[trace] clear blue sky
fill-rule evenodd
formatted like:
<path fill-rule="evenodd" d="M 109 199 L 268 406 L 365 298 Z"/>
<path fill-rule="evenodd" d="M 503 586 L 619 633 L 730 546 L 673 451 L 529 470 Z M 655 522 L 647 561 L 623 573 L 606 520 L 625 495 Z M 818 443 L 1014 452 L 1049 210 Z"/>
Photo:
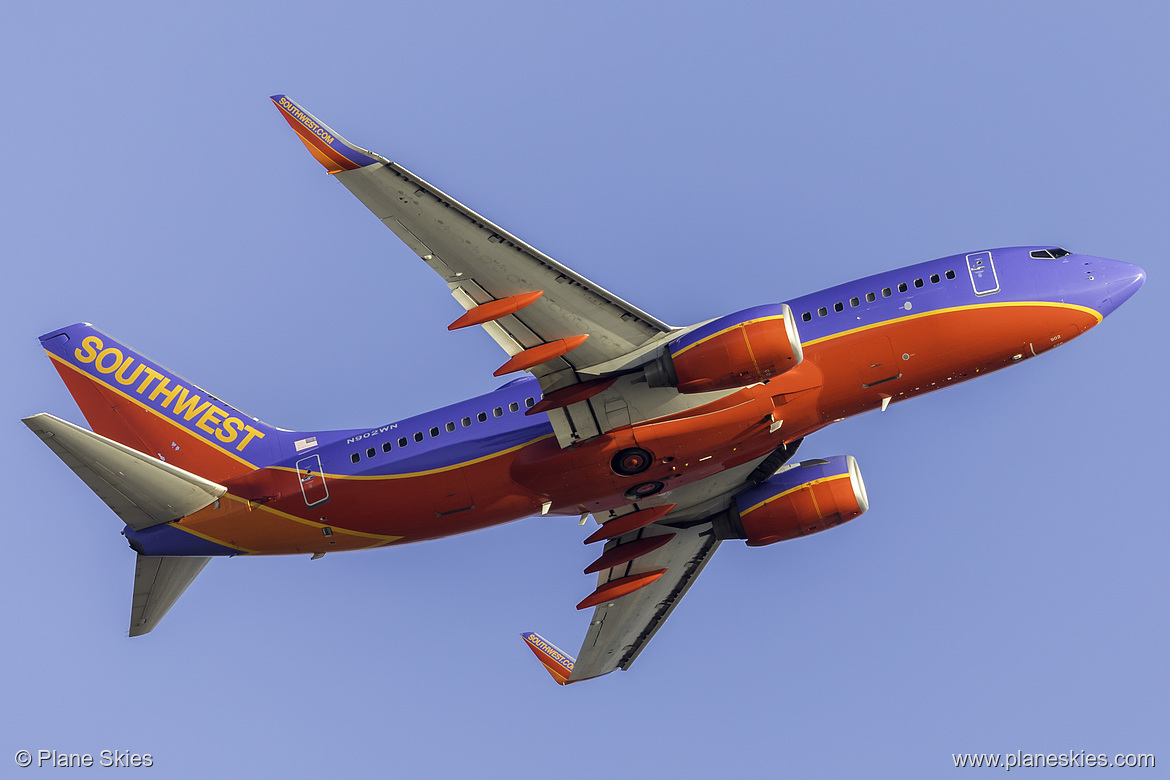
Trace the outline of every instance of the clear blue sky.
<path fill-rule="evenodd" d="M 12 4 L 0 35 L 6 160 L 0 195 L 6 301 L 1 311 L 5 563 L 0 568 L 3 642 L 0 775 L 9 776 L 15 750 L 151 752 L 155 776 L 200 778 L 219 771 L 283 776 L 510 777 L 682 776 L 907 777 L 949 773 L 952 752 L 1151 752 L 1170 765 L 1167 648 L 1166 328 L 1170 11 L 1165 3 L 853 3 L 589 4 L 574 10 L 548 3 L 130 4 Z M 266 97 L 284 91 L 353 141 L 394 159 L 576 270 L 670 323 L 685 324 L 934 257 L 998 246 L 1049 242 L 1143 265 L 1150 281 L 1127 305 L 1079 341 L 1014 369 L 835 426 L 807 441 L 803 455 L 855 454 L 873 505 L 866 517 L 823 535 L 758 550 L 728 542 L 631 671 L 565 689 L 554 686 L 517 635 L 532 628 L 574 652 L 588 621 L 572 607 L 592 586 L 576 520 L 537 518 L 442 542 L 337 556 L 214 561 L 153 635 L 126 639 L 133 559 L 114 516 L 17 419 L 40 410 L 82 420 L 35 338 L 49 329 L 85 319 L 254 415 L 290 429 L 373 425 L 491 389 L 501 354 L 482 332 L 446 332 L 458 310 L 438 279 L 311 159 Z"/>

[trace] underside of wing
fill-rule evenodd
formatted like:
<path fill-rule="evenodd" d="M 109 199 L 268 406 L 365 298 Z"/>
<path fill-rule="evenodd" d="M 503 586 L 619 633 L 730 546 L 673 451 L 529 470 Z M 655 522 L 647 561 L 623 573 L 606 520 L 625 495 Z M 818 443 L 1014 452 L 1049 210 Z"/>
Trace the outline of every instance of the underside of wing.
<path fill-rule="evenodd" d="M 546 393 L 581 382 L 580 370 L 615 362 L 639 352 L 671 331 L 671 327 L 547 256 L 397 164 L 349 143 L 284 96 L 273 96 L 273 100 L 313 155 L 393 232 L 443 278 L 452 294 L 468 313 L 452 325 L 481 324 L 510 357 L 497 374 L 527 369 L 540 379 Z"/>
<path fill-rule="evenodd" d="M 563 364 L 542 366 L 535 374 L 544 377 L 563 367 L 582 369 L 614 360 L 632 352 L 656 336 L 671 331 L 666 325 L 540 252 L 395 163 L 369 166 L 336 177 L 444 279 L 456 300 L 467 310 L 537 292 L 542 294 L 518 310 L 493 319 L 488 330 L 512 357 L 534 347 L 583 336 L 588 338 L 562 357 Z"/>
<path fill-rule="evenodd" d="M 654 524 L 607 544 L 604 554 L 623 553 L 623 548 L 644 544 L 655 545 L 655 549 L 630 562 L 617 565 L 600 572 L 597 590 L 581 604 L 595 607 L 589 628 L 568 682 L 585 680 L 629 667 L 675 608 L 720 545 L 708 522 L 691 528 L 680 529 Z M 637 588 L 621 596 L 627 586 Z"/>
<path fill-rule="evenodd" d="M 579 655 L 574 659 L 537 634 L 525 634 L 526 641 L 559 684 L 568 684 L 629 668 L 671 614 L 718 548 L 721 538 L 716 526 L 727 514 L 737 493 L 768 478 L 794 456 L 801 441 L 796 441 L 766 456 L 657 497 L 650 503 L 637 503 L 595 518 L 602 524 L 584 542 L 592 546 L 603 543 L 595 561 L 585 568 L 585 574 L 597 572 L 597 588 L 578 604 L 578 609 L 594 609 Z"/>

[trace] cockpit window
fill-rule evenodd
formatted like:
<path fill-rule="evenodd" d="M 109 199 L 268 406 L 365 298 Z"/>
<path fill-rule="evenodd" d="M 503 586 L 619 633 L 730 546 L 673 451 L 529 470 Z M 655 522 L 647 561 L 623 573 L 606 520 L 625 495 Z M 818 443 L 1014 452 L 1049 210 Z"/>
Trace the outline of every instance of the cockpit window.
<path fill-rule="evenodd" d="M 1034 250 L 1030 252 L 1030 256 L 1035 259 L 1058 259 L 1066 256 L 1071 253 L 1062 248 L 1051 248 L 1053 249 Z"/>

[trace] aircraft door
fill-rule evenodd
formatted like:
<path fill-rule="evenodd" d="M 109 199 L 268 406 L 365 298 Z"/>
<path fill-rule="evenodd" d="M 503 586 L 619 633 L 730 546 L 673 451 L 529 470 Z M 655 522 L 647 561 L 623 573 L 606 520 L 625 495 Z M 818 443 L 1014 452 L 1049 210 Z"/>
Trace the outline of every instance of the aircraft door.
<path fill-rule="evenodd" d="M 315 454 L 298 460 L 296 466 L 299 483 L 307 506 L 313 506 L 323 503 L 329 499 L 328 491 L 319 455 Z"/>
<path fill-rule="evenodd" d="M 975 294 L 979 296 L 987 295 L 998 292 L 1000 288 L 991 253 L 986 251 L 978 253 L 967 255 L 966 260 Z"/>

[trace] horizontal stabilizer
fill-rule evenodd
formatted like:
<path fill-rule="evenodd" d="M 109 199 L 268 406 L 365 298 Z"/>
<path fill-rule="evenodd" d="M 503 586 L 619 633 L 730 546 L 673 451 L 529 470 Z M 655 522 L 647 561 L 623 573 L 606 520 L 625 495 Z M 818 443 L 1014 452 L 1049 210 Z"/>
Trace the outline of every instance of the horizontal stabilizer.
<path fill-rule="evenodd" d="M 156 459 L 95 433 L 45 413 L 23 419 L 24 423 L 112 509 L 131 529 L 140 530 L 187 516 L 209 505 L 227 492 L 225 487 Z"/>
<path fill-rule="evenodd" d="M 152 631 L 209 561 L 210 557 L 179 557 L 149 556 L 137 555 L 129 633 L 131 637 L 142 635 Z"/>

